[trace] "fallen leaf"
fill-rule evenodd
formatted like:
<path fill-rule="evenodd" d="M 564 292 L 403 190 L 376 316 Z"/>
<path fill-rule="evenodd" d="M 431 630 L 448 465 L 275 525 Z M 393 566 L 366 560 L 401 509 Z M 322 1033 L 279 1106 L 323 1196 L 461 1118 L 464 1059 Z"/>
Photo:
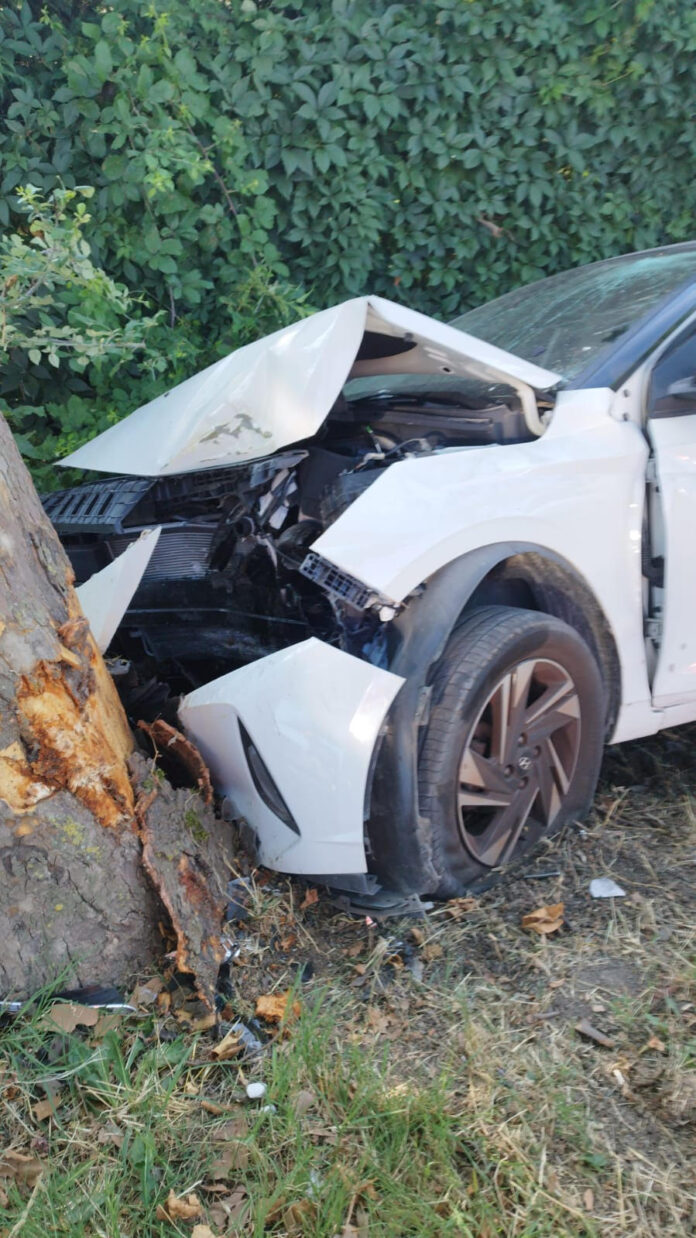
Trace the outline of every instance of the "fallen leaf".
<path fill-rule="evenodd" d="M 213 1129 L 210 1133 L 211 1138 L 215 1141 L 222 1142 L 243 1137 L 248 1133 L 248 1124 L 245 1116 L 240 1114 L 226 1121 Z"/>
<path fill-rule="evenodd" d="M 129 1003 L 137 1007 L 148 1007 L 153 1005 L 162 991 L 164 984 L 163 980 L 159 977 L 154 977 L 138 984 L 132 993 L 129 999 Z"/>
<path fill-rule="evenodd" d="M 40 1024 L 55 1030 L 60 1030 L 68 1034 L 74 1032 L 78 1026 L 92 1027 L 97 1024 L 100 1012 L 97 1008 L 66 1002 L 57 1002 L 41 1017 Z"/>
<path fill-rule="evenodd" d="M 9 1198 L 6 1192 L 0 1187 L 0 1207 L 5 1208 L 9 1206 Z"/>
<path fill-rule="evenodd" d="M 174 1191 L 170 1190 L 165 1204 L 156 1206 L 156 1219 L 165 1221 L 190 1220 L 201 1215 L 203 1210 L 199 1199 L 193 1192 L 185 1197 L 177 1197 Z"/>
<path fill-rule="evenodd" d="M 548 985 L 549 989 L 555 989 L 561 987 L 565 982 L 564 977 L 559 979 L 551 980 Z"/>
<path fill-rule="evenodd" d="M 54 1115 L 55 1111 L 60 1103 L 60 1095 L 53 1097 L 48 1097 L 34 1105 L 32 1111 L 34 1119 L 38 1121 L 42 1121 Z"/>
<path fill-rule="evenodd" d="M 248 1193 L 244 1187 L 240 1187 L 224 1198 L 216 1201 L 209 1209 L 210 1216 L 215 1225 L 222 1229 L 226 1228 L 230 1222 L 234 1222 L 240 1218 L 248 1203 Z"/>
<path fill-rule="evenodd" d="M 290 1204 L 283 1214 L 282 1219 L 283 1227 L 290 1238 L 300 1238 L 306 1231 L 306 1226 L 316 1217 L 316 1206 L 309 1198 Z"/>
<path fill-rule="evenodd" d="M 207 1224 L 198 1224 L 193 1227 L 191 1238 L 219 1238 Z"/>
<path fill-rule="evenodd" d="M 366 1022 L 371 1029 L 378 1034 L 384 1032 L 389 1028 L 390 1020 L 388 1016 L 375 1007 L 368 1007 Z"/>
<path fill-rule="evenodd" d="M 319 894 L 317 888 L 309 888 L 307 891 L 300 905 L 300 910 L 304 910 L 313 905 L 319 901 Z"/>
<path fill-rule="evenodd" d="M 255 1012 L 257 1016 L 268 1022 L 277 1023 L 281 1022 L 289 1012 L 297 1018 L 301 1011 L 300 1003 L 294 1000 L 290 1006 L 291 991 L 289 990 L 284 993 L 274 993 L 257 997 Z"/>
<path fill-rule="evenodd" d="M 663 1041 L 653 1034 L 639 1052 L 643 1053 L 647 1051 L 652 1050 L 662 1053 L 666 1053 L 667 1047 Z"/>
<path fill-rule="evenodd" d="M 593 1041 L 603 1047 L 612 1048 L 614 1044 L 613 1040 L 605 1035 L 591 1024 L 588 1019 L 584 1019 L 575 1024 L 575 1029 L 580 1035 Z"/>
<path fill-rule="evenodd" d="M 559 903 L 551 905 L 544 905 L 522 916 L 522 927 L 527 930 L 535 932 L 541 935 L 548 935 L 560 929 L 563 923 L 564 911 L 564 903 Z"/>
<path fill-rule="evenodd" d="M 368 1215 L 365 1209 L 358 1205 L 354 1210 L 351 1208 L 349 1215 L 342 1229 L 339 1234 L 334 1236 L 334 1238 L 368 1238 L 369 1233 L 368 1224 Z"/>
<path fill-rule="evenodd" d="M 457 920 L 476 908 L 478 901 L 475 897 L 467 896 L 453 899 L 449 901 L 445 909 L 445 913 L 449 918 Z"/>
<path fill-rule="evenodd" d="M 237 1031 L 229 1031 L 211 1050 L 211 1056 L 218 1061 L 223 1061 L 235 1058 L 241 1053 L 243 1046 L 241 1039 Z"/>
<path fill-rule="evenodd" d="M 124 1016 L 128 1012 L 114 1011 L 100 1011 L 99 1018 L 95 1026 L 93 1036 L 95 1040 L 101 1040 L 109 1033 L 118 1029 Z"/>
<path fill-rule="evenodd" d="M 201 1031 L 208 1030 L 217 1025 L 217 1014 L 215 1010 L 210 1011 L 202 1014 L 194 1014 L 183 1007 L 172 1012 L 174 1017 L 178 1023 L 192 1031 Z"/>
<path fill-rule="evenodd" d="M 277 1200 L 270 1202 L 268 1210 L 265 1217 L 265 1227 L 275 1224 L 281 1218 L 286 1205 L 286 1195 L 281 1195 Z"/>
<path fill-rule="evenodd" d="M 235 1141 L 225 1146 L 211 1166 L 210 1175 L 214 1181 L 219 1181 L 228 1177 L 232 1171 L 247 1168 L 249 1161 L 249 1149 L 242 1141 Z"/>
<path fill-rule="evenodd" d="M 427 962 L 442 957 L 444 953 L 443 946 L 439 943 L 433 942 L 424 945 L 421 952 L 422 956 Z"/>
<path fill-rule="evenodd" d="M 100 1129 L 97 1135 L 97 1142 L 101 1144 L 112 1144 L 117 1147 L 121 1147 L 124 1140 L 124 1134 L 116 1124 L 112 1122 L 108 1122 L 105 1126 Z"/>
<path fill-rule="evenodd" d="M 19 1184 L 25 1184 L 32 1189 L 44 1171 L 44 1165 L 36 1156 L 28 1155 L 10 1149 L 0 1155 L 0 1178 L 12 1179 Z"/>
<path fill-rule="evenodd" d="M 587 1188 L 584 1193 L 583 1200 L 586 1211 L 591 1212 L 594 1207 L 594 1196 L 593 1191 L 589 1188 Z"/>
<path fill-rule="evenodd" d="M 301 1116 L 308 1112 L 316 1102 L 316 1097 L 310 1090 L 302 1089 L 297 1094 L 294 1100 L 294 1109 L 296 1113 Z"/>

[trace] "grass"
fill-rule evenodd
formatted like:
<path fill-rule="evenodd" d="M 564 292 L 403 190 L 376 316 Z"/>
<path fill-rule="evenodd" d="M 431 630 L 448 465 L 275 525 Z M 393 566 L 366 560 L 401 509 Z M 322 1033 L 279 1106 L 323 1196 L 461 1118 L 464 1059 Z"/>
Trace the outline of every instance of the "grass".
<path fill-rule="evenodd" d="M 252 1018 L 257 995 L 290 987 L 302 1010 L 254 1059 L 215 1061 L 213 1036 L 185 1031 L 164 1008 L 144 1006 L 137 1015 L 60 1035 L 46 1027 L 47 994 L 29 1014 L 7 1024 L 0 1038 L 0 1152 L 13 1149 L 44 1167 L 40 1177 L 0 1177 L 0 1236 L 42 1238 L 48 1233 L 83 1238 L 194 1235 L 196 1225 L 208 1225 L 214 1235 L 398 1238 L 457 1235 L 467 1238 L 686 1238 L 696 1230 L 696 916 L 694 912 L 696 768 L 692 728 L 610 753 L 593 815 L 480 899 L 437 908 L 424 920 L 376 925 L 350 919 L 323 901 L 300 908 L 304 890 L 274 878 L 257 881 L 250 921 L 237 932 L 229 1015 Z M 519 927 L 523 912 L 557 900 L 565 903 L 565 926 L 548 939 L 529 936 Z M 162 1217 L 169 1192 L 199 1197 L 202 1213 L 187 1220 Z M 589 879 L 606 873 L 628 891 L 625 900 L 591 901 Z M 252 1105 L 243 1088 L 256 1078 L 268 1085 L 265 1100 Z M 611 1042 L 603 1046 L 575 1030 L 586 1019 Z M 47 1094 L 60 1097 L 54 1115 L 45 1114 Z"/>

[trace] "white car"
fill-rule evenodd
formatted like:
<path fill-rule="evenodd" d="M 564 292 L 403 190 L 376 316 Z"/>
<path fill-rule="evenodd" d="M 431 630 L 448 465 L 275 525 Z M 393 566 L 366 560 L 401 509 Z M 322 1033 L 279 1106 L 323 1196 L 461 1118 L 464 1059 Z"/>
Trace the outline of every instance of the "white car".
<path fill-rule="evenodd" d="M 525 853 L 541 836 L 586 812 L 592 800 L 604 747 L 696 717 L 696 243 L 610 259 L 515 291 L 446 325 L 375 296 L 352 299 L 239 350 L 130 415 L 62 463 L 118 475 L 47 497 L 46 503 L 81 580 L 105 567 L 84 603 L 105 644 L 121 620 L 112 649 L 184 690 L 180 720 L 206 756 L 218 787 L 253 831 L 262 863 L 363 895 L 382 890 L 447 897 L 459 893 Z"/>

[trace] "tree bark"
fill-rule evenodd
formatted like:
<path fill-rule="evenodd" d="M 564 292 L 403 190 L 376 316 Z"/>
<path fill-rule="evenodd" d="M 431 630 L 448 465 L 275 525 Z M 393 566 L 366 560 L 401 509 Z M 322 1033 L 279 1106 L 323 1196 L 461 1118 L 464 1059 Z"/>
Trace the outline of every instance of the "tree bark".
<path fill-rule="evenodd" d="M 61 974 L 66 986 L 93 982 L 118 983 L 152 961 L 161 945 L 156 923 L 173 897 L 170 887 L 177 873 L 157 873 L 153 830 L 163 808 L 152 814 L 152 803 L 162 791 L 158 778 L 149 790 L 140 760 L 138 800 L 128 770 L 134 741 L 117 693 L 79 607 L 70 564 L 46 515 L 4 420 L 0 415 L 0 943 L 0 997 L 22 997 Z M 182 796 L 168 788 L 161 797 L 180 818 L 167 828 L 168 860 L 187 842 L 189 854 L 184 867 L 189 885 L 191 864 L 213 878 L 187 833 Z M 223 955 L 219 941 L 223 886 L 218 879 L 208 892 L 206 990 L 210 998 L 214 963 Z M 142 832 L 148 847 L 147 872 L 142 864 Z M 181 947 L 185 916 L 175 930 Z M 201 836 L 209 837 L 211 820 Z"/>

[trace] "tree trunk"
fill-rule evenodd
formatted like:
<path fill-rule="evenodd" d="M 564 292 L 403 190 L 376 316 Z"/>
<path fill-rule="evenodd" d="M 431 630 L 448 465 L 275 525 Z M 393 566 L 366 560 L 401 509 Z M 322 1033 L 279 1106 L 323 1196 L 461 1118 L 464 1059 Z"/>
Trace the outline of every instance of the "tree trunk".
<path fill-rule="evenodd" d="M 166 788 L 160 798 L 183 818 L 167 828 L 169 873 L 157 873 L 150 809 L 161 784 L 142 790 L 143 764 L 140 760 L 141 795 L 137 803 L 127 763 L 134 741 L 112 681 L 92 637 L 73 588 L 71 566 L 43 509 L 5 421 L 0 415 L 0 943 L 0 997 L 23 996 L 61 974 L 67 987 L 90 982 L 117 983 L 152 961 L 161 945 L 156 926 L 163 907 L 171 905 L 177 833 L 189 843 L 186 868 L 197 867 L 200 885 L 211 873 L 186 835 L 181 795 Z M 193 935 L 194 944 L 205 937 L 209 956 L 206 986 L 210 997 L 212 974 L 222 954 L 219 939 L 222 886 L 219 881 L 208 897 L 206 932 Z M 148 852 L 147 873 L 142 863 L 142 831 Z M 185 924 L 175 924 L 180 947 Z"/>

